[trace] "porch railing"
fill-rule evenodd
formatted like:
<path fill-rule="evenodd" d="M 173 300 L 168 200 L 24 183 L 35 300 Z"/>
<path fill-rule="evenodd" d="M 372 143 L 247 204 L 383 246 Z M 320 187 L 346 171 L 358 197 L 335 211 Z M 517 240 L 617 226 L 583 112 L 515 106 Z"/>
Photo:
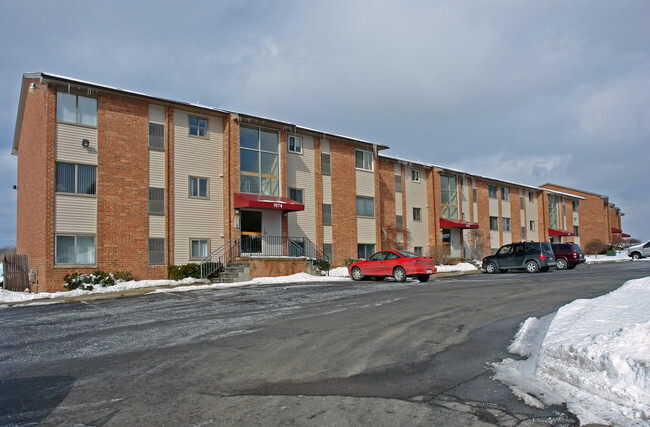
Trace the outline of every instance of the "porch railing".
<path fill-rule="evenodd" d="M 304 257 L 308 259 L 313 263 L 314 260 L 323 259 L 329 262 L 329 257 L 325 254 L 323 250 L 316 245 L 308 237 L 293 237 L 273 236 L 252 236 L 246 235 L 242 236 L 241 249 L 242 255 L 255 256 L 275 256 Z"/>
<path fill-rule="evenodd" d="M 211 253 L 200 262 L 201 279 L 208 278 L 220 272 L 231 263 L 234 258 L 241 256 L 241 242 L 239 237 L 234 237 Z"/>

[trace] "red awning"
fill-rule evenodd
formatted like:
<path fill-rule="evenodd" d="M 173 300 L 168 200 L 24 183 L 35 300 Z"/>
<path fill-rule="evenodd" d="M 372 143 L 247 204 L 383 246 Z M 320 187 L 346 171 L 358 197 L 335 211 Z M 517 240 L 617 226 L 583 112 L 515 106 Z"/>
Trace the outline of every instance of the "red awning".
<path fill-rule="evenodd" d="M 618 228 L 614 227 L 611 227 L 611 233 L 622 233 L 622 230 Z"/>
<path fill-rule="evenodd" d="M 548 228 L 549 236 L 575 236 L 575 233 L 567 231 L 561 230 L 559 230 Z"/>
<path fill-rule="evenodd" d="M 624 233 L 622 233 L 622 237 L 625 238 L 630 238 L 631 236 L 631 235 Z"/>
<path fill-rule="evenodd" d="M 278 210 L 285 211 L 304 211 L 304 205 L 288 198 L 255 194 L 239 193 L 234 193 L 234 208 L 257 208 Z"/>
<path fill-rule="evenodd" d="M 448 228 L 471 229 L 478 229 L 479 225 L 478 224 L 462 220 L 453 220 L 442 218 L 440 218 L 440 228 Z"/>

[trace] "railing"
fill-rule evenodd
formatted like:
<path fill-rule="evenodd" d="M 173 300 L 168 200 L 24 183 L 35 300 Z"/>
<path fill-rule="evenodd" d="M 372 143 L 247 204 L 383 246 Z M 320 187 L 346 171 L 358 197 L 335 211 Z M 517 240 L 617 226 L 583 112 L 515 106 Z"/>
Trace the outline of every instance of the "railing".
<path fill-rule="evenodd" d="M 243 235 L 241 243 L 241 251 L 243 255 L 254 256 L 277 256 L 300 257 L 305 257 L 312 262 L 317 259 L 326 259 L 329 263 L 329 257 L 307 237 L 291 237 L 285 238 L 281 236 L 271 236 Z"/>
<path fill-rule="evenodd" d="M 214 251 L 200 262 L 201 279 L 208 278 L 216 273 L 220 272 L 231 263 L 234 258 L 241 256 L 241 243 L 239 237 L 234 237 Z"/>
<path fill-rule="evenodd" d="M 28 272 L 29 266 L 28 255 L 7 254 L 0 257 L 0 261 L 3 265 L 4 279 L 2 286 L 4 289 L 21 292 L 29 289 L 30 285 Z"/>
<path fill-rule="evenodd" d="M 464 253 L 464 257 L 465 259 L 476 260 L 482 260 L 483 256 L 483 254 L 481 250 L 476 247 L 472 247 L 468 245 L 463 245 Z"/>

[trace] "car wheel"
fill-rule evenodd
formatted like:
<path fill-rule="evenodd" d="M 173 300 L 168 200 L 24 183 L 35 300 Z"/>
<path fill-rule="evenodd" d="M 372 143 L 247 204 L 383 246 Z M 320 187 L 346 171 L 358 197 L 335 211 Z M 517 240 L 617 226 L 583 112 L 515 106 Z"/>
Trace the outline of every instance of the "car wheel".
<path fill-rule="evenodd" d="M 406 274 L 404 269 L 401 267 L 396 267 L 393 272 L 393 276 L 397 282 L 405 282 L 406 278 Z"/>
<path fill-rule="evenodd" d="M 358 281 L 362 280 L 363 276 L 361 269 L 358 267 L 354 267 L 351 271 L 351 276 L 353 280 Z"/>
<path fill-rule="evenodd" d="M 420 282 L 424 282 L 428 281 L 428 280 L 430 276 L 425 274 L 421 275 L 418 275 L 417 278 Z"/>
<path fill-rule="evenodd" d="M 566 260 L 561 258 L 556 260 L 556 268 L 562 270 L 567 269 L 567 267 L 568 265 Z"/>
<path fill-rule="evenodd" d="M 525 265 L 526 270 L 530 273 L 535 273 L 539 271 L 539 267 L 537 263 L 536 262 L 531 260 L 532 261 L 528 261 Z"/>
<path fill-rule="evenodd" d="M 631 256 L 633 260 L 638 260 L 642 258 L 640 253 L 638 252 L 633 252 Z"/>
<path fill-rule="evenodd" d="M 376 281 L 381 281 L 385 279 L 385 276 L 375 276 L 372 278 Z"/>
<path fill-rule="evenodd" d="M 490 262 L 485 265 L 485 271 L 490 274 L 496 273 L 498 270 L 496 264 Z"/>

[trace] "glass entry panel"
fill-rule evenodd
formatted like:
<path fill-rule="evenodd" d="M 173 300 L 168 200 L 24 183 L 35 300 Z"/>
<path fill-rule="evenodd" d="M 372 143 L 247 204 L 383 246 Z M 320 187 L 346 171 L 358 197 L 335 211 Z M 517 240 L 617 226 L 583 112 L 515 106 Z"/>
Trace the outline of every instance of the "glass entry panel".
<path fill-rule="evenodd" d="M 256 211 L 249 211 L 241 210 L 241 219 L 242 253 L 251 254 L 261 254 L 262 250 L 262 212 Z"/>

